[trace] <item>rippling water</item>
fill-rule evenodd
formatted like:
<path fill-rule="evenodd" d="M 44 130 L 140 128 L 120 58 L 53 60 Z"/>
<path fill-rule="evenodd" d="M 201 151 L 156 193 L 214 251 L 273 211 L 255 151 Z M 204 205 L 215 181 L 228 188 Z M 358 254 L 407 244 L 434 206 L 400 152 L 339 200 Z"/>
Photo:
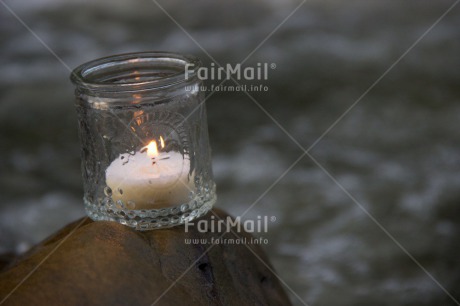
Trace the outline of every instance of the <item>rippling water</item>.
<path fill-rule="evenodd" d="M 452 1 L 342 1 L 308 1 L 248 59 L 249 65 L 260 62 L 277 63 L 267 82 L 268 92 L 253 93 L 254 98 L 279 124 L 275 123 L 244 93 L 216 93 L 207 102 L 215 175 L 218 186 L 218 206 L 235 215 L 243 213 L 251 204 L 256 203 L 246 216 L 268 215 L 277 217 L 264 237 L 269 239 L 267 250 L 280 276 L 297 295 L 310 305 L 456 305 L 446 292 L 459 299 L 460 264 L 459 257 L 460 115 L 460 7 L 453 8 L 365 97 L 360 96 L 452 5 Z M 21 252 L 65 224 L 83 215 L 76 120 L 73 105 L 73 89 L 68 79 L 69 71 L 2 6 L 0 12 L 0 201 L 0 252 Z M 20 0 L 6 2 L 39 37 L 70 67 L 98 57 L 121 52 L 148 50 L 169 50 L 197 54 L 209 64 L 211 60 L 151 1 L 83 3 L 79 1 L 40 0 L 32 3 Z M 160 2 L 218 62 L 235 64 L 245 58 L 299 3 L 295 1 L 272 1 L 263 2 Z M 359 102 L 320 142 L 314 143 L 358 98 Z M 320 166 L 306 155 L 290 168 L 312 143 L 311 153 Z M 302 305 L 294 294 L 290 294 L 295 305 Z"/>

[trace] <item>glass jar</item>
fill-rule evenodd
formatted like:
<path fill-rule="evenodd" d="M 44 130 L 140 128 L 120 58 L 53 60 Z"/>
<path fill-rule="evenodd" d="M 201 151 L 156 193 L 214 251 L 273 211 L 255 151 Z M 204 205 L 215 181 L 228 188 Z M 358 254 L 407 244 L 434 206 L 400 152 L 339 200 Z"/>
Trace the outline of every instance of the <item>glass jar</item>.
<path fill-rule="evenodd" d="M 201 63 L 197 58 L 173 53 L 144 52 L 118 55 L 98 59 L 79 66 L 71 73 L 71 80 L 76 86 L 76 103 L 82 152 L 82 170 L 84 186 L 84 202 L 87 215 L 94 220 L 113 220 L 140 230 L 145 230 L 175 226 L 194 219 L 206 213 L 216 201 L 215 184 L 213 180 L 204 95 L 200 90 L 201 82 L 195 74 Z"/>

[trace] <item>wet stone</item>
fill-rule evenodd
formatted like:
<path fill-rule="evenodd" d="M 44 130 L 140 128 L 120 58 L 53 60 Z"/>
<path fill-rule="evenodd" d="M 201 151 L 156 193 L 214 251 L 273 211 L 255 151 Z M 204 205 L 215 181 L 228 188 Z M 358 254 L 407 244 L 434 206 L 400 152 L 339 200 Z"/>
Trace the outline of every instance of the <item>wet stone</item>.
<path fill-rule="evenodd" d="M 189 305 L 291 305 L 286 294 L 277 279 L 266 265 L 271 266 L 267 257 L 258 245 L 251 245 L 251 251 L 243 244 L 235 245 L 218 244 L 206 252 L 210 245 L 190 242 L 217 239 L 223 233 L 199 232 L 196 227 L 189 227 L 187 233 L 184 226 L 159 230 L 139 232 L 115 222 L 94 222 L 87 218 L 84 222 L 79 220 L 67 226 L 35 247 L 4 269 L 0 274 L 0 297 L 5 297 L 41 262 L 40 268 L 34 271 L 9 297 L 2 305 L 114 305 L 152 305 L 184 305 L 184 300 Z M 219 217 L 225 219 L 228 215 L 222 211 L 213 210 Z M 250 234 L 244 232 L 239 234 L 243 238 L 250 239 Z M 172 281 L 182 276 L 175 286 L 169 288 Z M 211 222 L 211 213 L 202 219 Z M 233 238 L 232 234 L 225 234 L 224 238 Z M 182 275 L 188 269 L 187 273 Z"/>

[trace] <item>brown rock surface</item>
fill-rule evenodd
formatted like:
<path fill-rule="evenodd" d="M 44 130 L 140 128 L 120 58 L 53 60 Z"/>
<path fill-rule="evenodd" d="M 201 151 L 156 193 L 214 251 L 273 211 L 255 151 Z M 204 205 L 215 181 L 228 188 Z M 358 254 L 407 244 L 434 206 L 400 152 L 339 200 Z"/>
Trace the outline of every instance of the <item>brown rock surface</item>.
<path fill-rule="evenodd" d="M 95 222 L 88 219 L 74 222 L 32 249 L 0 273 L 0 301 L 9 295 L 2 305 L 214 305 L 291 305 L 277 278 L 270 271 L 257 257 L 269 265 L 268 259 L 258 245 L 238 245 L 218 244 L 207 251 L 211 244 L 186 244 L 185 239 L 205 239 L 218 238 L 222 233 L 201 233 L 192 226 L 187 234 L 183 225 L 168 229 L 140 232 L 114 222 Z M 228 217 L 226 213 L 217 210 L 213 211 L 222 218 Z M 222 238 L 236 238 L 231 232 Z M 240 233 L 240 237 L 251 237 L 246 233 Z M 211 213 L 204 217 L 209 223 Z M 257 256 L 250 251 L 247 246 L 251 248 Z M 30 276 L 21 284 L 26 276 Z"/>

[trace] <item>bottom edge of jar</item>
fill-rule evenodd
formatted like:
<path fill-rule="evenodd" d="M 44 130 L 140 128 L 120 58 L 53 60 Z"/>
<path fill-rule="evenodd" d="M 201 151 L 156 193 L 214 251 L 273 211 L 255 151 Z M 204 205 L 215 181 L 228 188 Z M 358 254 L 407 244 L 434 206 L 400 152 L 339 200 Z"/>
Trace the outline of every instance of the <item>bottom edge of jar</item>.
<path fill-rule="evenodd" d="M 169 228 L 184 224 L 205 215 L 212 208 L 216 201 L 216 197 L 208 200 L 198 207 L 184 210 L 182 205 L 166 209 L 165 209 L 163 214 L 161 210 L 144 210 L 140 211 L 128 210 L 113 210 L 93 204 L 85 200 L 85 210 L 88 217 L 94 221 L 113 221 L 135 229 L 141 231 Z"/>

